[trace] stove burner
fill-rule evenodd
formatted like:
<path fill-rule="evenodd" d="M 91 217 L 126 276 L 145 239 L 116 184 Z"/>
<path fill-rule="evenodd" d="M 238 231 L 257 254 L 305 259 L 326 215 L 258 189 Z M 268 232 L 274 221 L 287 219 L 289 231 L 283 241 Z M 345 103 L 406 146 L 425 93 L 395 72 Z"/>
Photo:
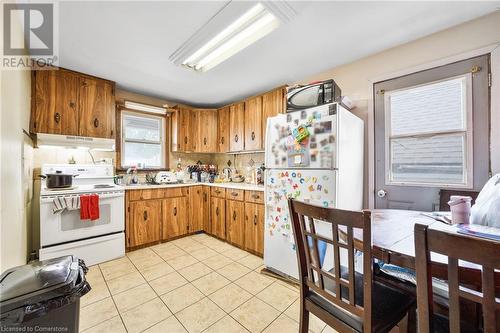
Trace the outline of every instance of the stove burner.
<path fill-rule="evenodd" d="M 94 185 L 95 190 L 96 189 L 108 188 L 112 188 L 116 187 L 114 185 L 106 184 L 98 184 Z"/>
<path fill-rule="evenodd" d="M 46 188 L 47 191 L 64 191 L 73 190 L 78 188 L 78 186 L 73 186 L 69 187 L 55 188 Z"/>

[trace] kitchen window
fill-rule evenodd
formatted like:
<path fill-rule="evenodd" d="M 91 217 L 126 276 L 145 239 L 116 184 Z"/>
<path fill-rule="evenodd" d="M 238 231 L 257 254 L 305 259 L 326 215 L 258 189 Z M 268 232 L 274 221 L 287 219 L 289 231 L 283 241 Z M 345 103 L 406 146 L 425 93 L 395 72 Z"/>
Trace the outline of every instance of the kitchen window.
<path fill-rule="evenodd" d="M 401 184 L 442 187 L 442 186 L 471 187 L 472 183 L 472 104 L 471 73 L 468 74 L 397 90 L 384 92 L 384 101 L 386 113 L 386 163 L 388 167 L 386 171 L 386 184 Z"/>
<path fill-rule="evenodd" d="M 163 116 L 151 115 L 143 113 L 128 111 L 121 111 L 121 164 L 122 168 L 127 168 L 132 166 L 136 166 L 142 169 L 162 169 L 166 168 L 166 118 Z"/>

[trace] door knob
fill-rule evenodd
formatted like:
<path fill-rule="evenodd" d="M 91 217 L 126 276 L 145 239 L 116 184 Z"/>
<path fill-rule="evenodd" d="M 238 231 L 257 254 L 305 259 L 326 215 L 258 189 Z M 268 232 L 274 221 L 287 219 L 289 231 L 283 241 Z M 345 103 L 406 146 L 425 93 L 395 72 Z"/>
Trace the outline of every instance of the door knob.
<path fill-rule="evenodd" d="M 380 189 L 377 193 L 377 196 L 380 198 L 384 198 L 387 194 L 387 193 L 384 189 Z"/>

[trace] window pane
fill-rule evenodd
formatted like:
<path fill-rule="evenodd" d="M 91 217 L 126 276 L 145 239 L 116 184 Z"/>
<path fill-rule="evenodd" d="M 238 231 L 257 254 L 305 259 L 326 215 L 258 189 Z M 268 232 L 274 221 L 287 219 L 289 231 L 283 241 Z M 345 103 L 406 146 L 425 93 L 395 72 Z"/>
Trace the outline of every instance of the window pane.
<path fill-rule="evenodd" d="M 391 139 L 391 181 L 396 182 L 421 183 L 456 184 L 463 184 L 465 179 L 464 154 L 465 135 L 444 135 L 440 136 L 417 138 L 409 138 Z"/>
<path fill-rule="evenodd" d="M 140 162 L 144 168 L 158 168 L 163 166 L 161 161 L 162 157 L 162 149 L 161 144 L 149 144 L 129 142 L 124 142 L 124 155 L 123 166 L 137 166 Z"/>
<path fill-rule="evenodd" d="M 129 115 L 124 115 L 124 120 L 125 138 L 133 140 L 145 140 L 150 141 L 159 142 L 161 138 L 161 131 L 162 119 L 158 117 L 153 118 L 149 117 L 144 117 Z"/>
<path fill-rule="evenodd" d="M 466 79 L 463 77 L 454 79 L 389 93 L 391 122 L 391 135 L 412 134 L 426 132 L 433 132 L 455 130 L 465 130 L 465 109 L 467 104 L 465 99 Z"/>

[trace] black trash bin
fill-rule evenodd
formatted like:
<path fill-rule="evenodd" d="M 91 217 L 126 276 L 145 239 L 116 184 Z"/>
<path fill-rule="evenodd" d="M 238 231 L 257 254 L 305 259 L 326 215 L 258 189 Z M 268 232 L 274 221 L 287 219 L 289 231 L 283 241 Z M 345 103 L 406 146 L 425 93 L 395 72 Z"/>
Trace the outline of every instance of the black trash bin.
<path fill-rule="evenodd" d="M 79 332 L 79 317 L 80 297 L 92 289 L 84 277 L 88 270 L 83 261 L 73 256 L 66 256 L 58 258 L 35 262 L 27 265 L 15 267 L 3 273 L 0 278 L 0 331 L 5 332 Z"/>

